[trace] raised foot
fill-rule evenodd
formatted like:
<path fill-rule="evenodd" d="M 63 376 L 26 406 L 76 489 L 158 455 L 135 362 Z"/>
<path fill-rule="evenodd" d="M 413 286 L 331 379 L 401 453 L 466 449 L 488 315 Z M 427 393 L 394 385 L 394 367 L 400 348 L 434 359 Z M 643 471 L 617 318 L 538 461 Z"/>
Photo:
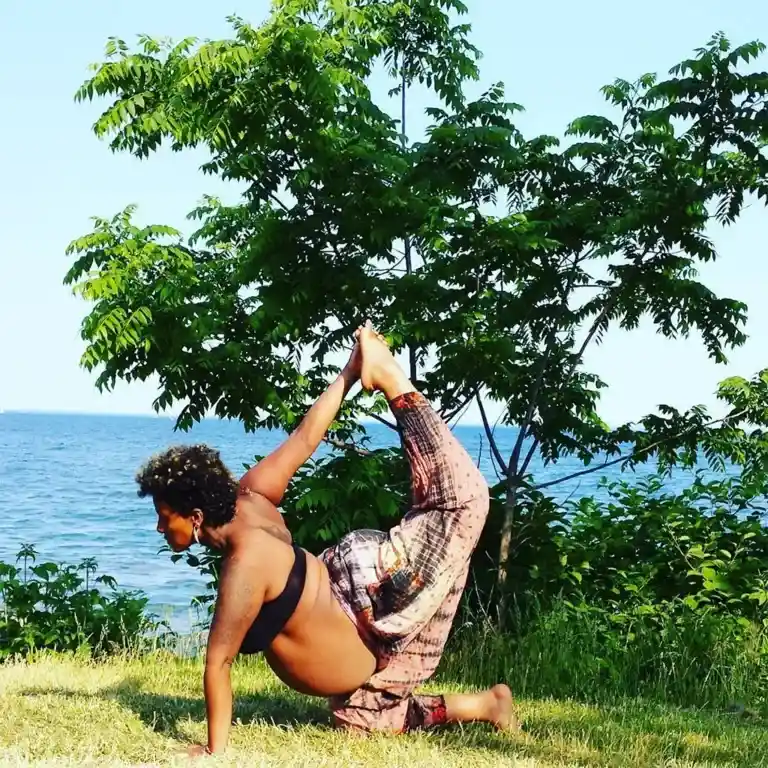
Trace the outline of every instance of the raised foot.
<path fill-rule="evenodd" d="M 378 390 L 387 391 L 402 374 L 399 365 L 381 336 L 374 330 L 368 320 L 365 325 L 360 329 L 358 337 L 362 358 L 360 382 L 363 388 L 368 391 Z"/>
<path fill-rule="evenodd" d="M 490 689 L 488 693 L 491 699 L 488 721 L 494 725 L 498 730 L 511 732 L 518 731 L 522 728 L 514 711 L 513 698 L 510 688 L 504 684 L 499 684 Z"/>

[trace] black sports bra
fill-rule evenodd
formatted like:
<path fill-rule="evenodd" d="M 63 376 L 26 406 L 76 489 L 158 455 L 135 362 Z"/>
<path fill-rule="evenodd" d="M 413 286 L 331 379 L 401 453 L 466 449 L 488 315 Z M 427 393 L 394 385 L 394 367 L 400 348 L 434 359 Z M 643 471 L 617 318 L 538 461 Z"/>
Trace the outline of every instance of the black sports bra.
<path fill-rule="evenodd" d="M 258 615 L 244 637 L 240 650 L 241 654 L 254 654 L 266 650 L 284 627 L 294 612 L 302 596 L 306 578 L 306 554 L 303 549 L 293 544 L 295 559 L 283 591 L 274 599 L 264 603 Z"/>

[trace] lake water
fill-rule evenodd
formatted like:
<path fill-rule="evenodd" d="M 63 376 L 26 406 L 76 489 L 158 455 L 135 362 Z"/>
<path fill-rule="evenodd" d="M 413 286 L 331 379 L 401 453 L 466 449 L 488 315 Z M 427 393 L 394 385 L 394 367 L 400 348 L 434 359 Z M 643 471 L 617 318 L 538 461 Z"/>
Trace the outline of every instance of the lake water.
<path fill-rule="evenodd" d="M 99 572 L 116 577 L 119 587 L 144 590 L 154 611 L 170 619 L 173 626 L 183 630 L 195 618 L 190 608 L 191 597 L 204 591 L 204 578 L 184 562 L 172 563 L 168 553 L 157 554 L 164 541 L 155 531 L 156 519 L 151 501 L 137 498 L 134 474 L 147 457 L 174 443 L 205 442 L 219 449 L 230 468 L 236 473 L 257 454 L 265 455 L 283 439 L 282 432 L 246 433 L 238 423 L 206 419 L 187 433 L 174 432 L 171 418 L 120 416 L 0 413 L 0 560 L 13 563 L 21 544 L 34 544 L 39 554 L 38 560 L 77 564 L 84 558 L 95 557 Z M 454 432 L 490 480 L 496 480 L 481 427 L 460 426 Z M 599 478 L 608 474 L 620 475 L 614 467 L 556 487 L 558 498 L 597 494 Z M 565 475 L 584 467 L 572 458 L 547 469 L 534 462 L 533 468 L 538 481 Z M 517 430 L 497 429 L 497 440 L 503 456 L 510 456 Z M 394 433 L 382 425 L 368 427 L 376 445 L 392 444 Z M 678 472 L 669 481 L 671 490 L 689 484 L 691 474 Z M 653 471 L 651 464 L 637 471 L 644 475 Z"/>

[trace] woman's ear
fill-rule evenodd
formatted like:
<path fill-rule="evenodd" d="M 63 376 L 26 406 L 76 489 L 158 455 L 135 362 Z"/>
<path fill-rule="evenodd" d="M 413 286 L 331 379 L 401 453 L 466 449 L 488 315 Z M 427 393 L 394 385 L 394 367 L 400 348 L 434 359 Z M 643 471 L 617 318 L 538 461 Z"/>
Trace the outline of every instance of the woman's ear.
<path fill-rule="evenodd" d="M 202 510 L 198 508 L 195 508 L 191 517 L 191 521 L 194 527 L 200 528 L 204 522 L 204 514 Z"/>

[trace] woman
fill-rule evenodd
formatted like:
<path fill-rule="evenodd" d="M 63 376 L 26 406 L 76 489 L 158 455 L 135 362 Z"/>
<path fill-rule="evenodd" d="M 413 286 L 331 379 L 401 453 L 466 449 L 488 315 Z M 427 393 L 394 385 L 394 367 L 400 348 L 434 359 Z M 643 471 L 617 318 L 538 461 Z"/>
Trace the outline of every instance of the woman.
<path fill-rule="evenodd" d="M 152 496 L 158 516 L 158 530 L 176 552 L 189 548 L 193 541 L 224 552 L 218 594 L 207 646 L 204 685 L 208 723 L 208 745 L 195 751 L 220 754 L 227 744 L 232 716 L 230 667 L 237 654 L 263 651 L 270 666 L 283 681 L 299 692 L 328 698 L 337 726 L 354 730 L 402 732 L 451 722 L 488 721 L 503 729 L 516 727 L 510 690 L 503 684 L 479 694 L 421 696 L 413 693 L 436 669 L 467 578 L 469 561 L 488 513 L 488 484 L 449 430 L 407 378 L 379 335 L 368 324 L 359 330 L 350 361 L 285 442 L 245 474 L 238 483 L 222 463 L 218 453 L 204 446 L 173 448 L 149 461 L 137 476 L 140 496 Z M 354 531 L 316 558 L 293 545 L 277 507 L 294 473 L 315 452 L 349 390 L 359 379 L 365 389 L 383 391 L 399 425 L 412 476 L 413 505 L 402 521 L 388 532 Z"/>

